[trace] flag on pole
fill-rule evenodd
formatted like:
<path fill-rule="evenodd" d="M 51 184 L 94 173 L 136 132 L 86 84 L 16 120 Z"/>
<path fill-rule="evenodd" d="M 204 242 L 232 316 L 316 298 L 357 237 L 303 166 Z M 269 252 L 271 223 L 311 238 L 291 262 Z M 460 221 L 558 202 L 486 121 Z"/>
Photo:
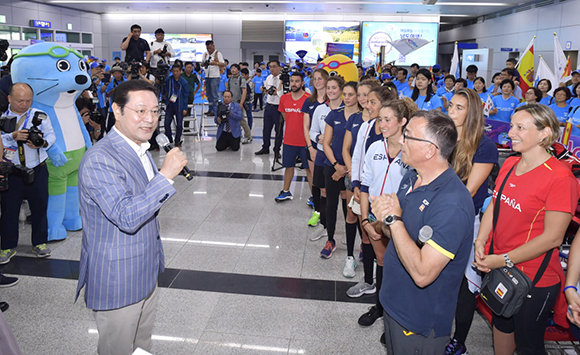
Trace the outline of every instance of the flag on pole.
<path fill-rule="evenodd" d="M 516 66 L 521 78 L 520 87 L 524 94 L 530 87 L 533 87 L 534 81 L 534 44 L 536 36 L 534 36 L 527 47 Z"/>
<path fill-rule="evenodd" d="M 566 148 L 568 145 L 571 133 L 573 122 L 573 118 L 571 117 L 567 120 L 566 125 L 563 134 L 562 139 L 562 143 Z"/>
<path fill-rule="evenodd" d="M 493 110 L 494 107 L 491 94 L 490 96 L 489 94 L 488 97 L 485 103 L 483 108 L 484 116 L 489 117 L 490 115 L 490 111 Z"/>
<path fill-rule="evenodd" d="M 458 51 L 457 42 L 455 42 L 455 46 L 453 55 L 450 68 L 450 74 L 455 76 L 455 78 L 460 78 L 459 58 Z"/>
<path fill-rule="evenodd" d="M 548 93 L 549 95 L 553 95 L 554 90 L 557 88 L 559 83 L 556 77 L 547 65 L 543 57 L 540 54 L 539 59 L 539 64 L 537 69 L 536 74 L 534 85 L 536 88 L 540 80 L 544 79 L 548 79 L 551 83 L 552 88 Z"/>
<path fill-rule="evenodd" d="M 556 34 L 554 31 L 554 73 L 557 79 L 557 83 L 565 82 L 571 79 L 571 66 L 570 59 L 566 57 L 561 46 Z"/>

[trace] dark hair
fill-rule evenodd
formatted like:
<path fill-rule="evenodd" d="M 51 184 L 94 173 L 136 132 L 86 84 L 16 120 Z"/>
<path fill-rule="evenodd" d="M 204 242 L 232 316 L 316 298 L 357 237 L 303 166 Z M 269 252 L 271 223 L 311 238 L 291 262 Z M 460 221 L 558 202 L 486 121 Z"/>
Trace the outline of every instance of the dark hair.
<path fill-rule="evenodd" d="M 119 59 L 120 61 L 120 57 L 115 57 L 114 60 L 115 60 Z"/>
<path fill-rule="evenodd" d="M 154 32 L 155 34 L 162 33 L 164 34 L 165 33 L 163 29 L 162 28 L 159 28 Z"/>
<path fill-rule="evenodd" d="M 349 81 L 344 85 L 343 90 L 347 87 L 353 88 L 355 92 L 355 96 L 357 94 L 358 84 L 358 82 L 354 81 Z M 356 105 L 360 112 L 362 109 L 357 99 L 357 103 Z"/>
<path fill-rule="evenodd" d="M 375 93 L 382 104 L 397 100 L 399 99 L 397 90 L 393 89 L 389 86 L 378 86 L 380 87 L 375 87 L 370 90 L 369 94 L 370 96 L 370 93 Z"/>
<path fill-rule="evenodd" d="M 245 66 L 249 66 L 249 63 L 247 62 L 240 62 L 239 65 L 242 66 L 242 65 Z"/>
<path fill-rule="evenodd" d="M 517 62 L 515 58 L 509 58 L 506 60 L 506 64 L 508 62 L 514 64 L 514 65 L 518 63 Z"/>
<path fill-rule="evenodd" d="M 554 90 L 553 96 L 555 99 L 556 94 L 561 91 L 564 91 L 566 95 L 566 100 L 569 100 L 572 96 L 572 95 L 568 87 L 559 87 Z"/>
<path fill-rule="evenodd" d="M 578 97 L 577 92 L 576 94 L 577 88 L 580 84 L 580 83 L 576 83 L 575 85 L 574 83 L 573 90 L 571 93 L 572 97 Z"/>
<path fill-rule="evenodd" d="M 117 104 L 120 108 L 122 113 L 125 106 L 129 100 L 129 93 L 137 91 L 151 91 L 157 98 L 157 91 L 154 86 L 143 80 L 130 80 L 122 83 L 117 86 L 114 91 L 113 96 L 113 103 Z"/>
<path fill-rule="evenodd" d="M 205 44 L 206 46 L 214 44 L 213 40 L 206 40 Z"/>
<path fill-rule="evenodd" d="M 178 64 L 174 64 L 171 68 L 171 70 L 176 69 L 176 68 L 181 70 L 182 68 L 182 66 Z"/>
<path fill-rule="evenodd" d="M 414 64 L 411 64 L 410 68 L 412 68 L 416 67 L 418 69 L 421 67 L 416 63 L 412 63 Z"/>
<path fill-rule="evenodd" d="M 249 75 L 249 70 L 246 68 L 242 68 L 240 71 L 241 74 L 244 74 Z"/>
<path fill-rule="evenodd" d="M 34 95 L 34 92 L 32 88 L 28 83 L 21 82 L 19 83 L 14 83 L 10 86 L 8 95 L 11 96 L 12 96 L 14 88 L 17 85 L 26 85 L 31 91 Z"/>
<path fill-rule="evenodd" d="M 274 63 L 273 62 L 277 64 L 277 66 L 281 66 L 280 62 L 277 60 L 271 60 L 268 64 Z"/>
<path fill-rule="evenodd" d="M 485 80 L 483 77 L 476 77 L 474 80 L 474 84 L 477 81 L 481 81 L 484 86 L 482 92 L 484 93 L 488 92 L 487 91 Z"/>
<path fill-rule="evenodd" d="M 433 95 L 432 81 L 433 81 L 432 73 L 427 69 L 419 69 L 419 70 L 416 75 L 418 76 L 420 74 L 426 77 L 431 83 L 428 84 L 426 90 L 426 96 L 424 102 L 429 102 L 431 98 Z M 419 90 L 415 84 L 411 98 L 414 102 L 418 99 L 419 95 Z"/>
<path fill-rule="evenodd" d="M 76 107 L 79 112 L 83 109 L 89 109 L 87 110 L 92 111 L 96 108 L 95 107 L 91 99 L 80 96 L 79 96 L 75 102 Z"/>
<path fill-rule="evenodd" d="M 424 119 L 428 122 L 425 127 L 424 133 L 427 139 L 434 141 L 438 148 L 440 156 L 446 160 L 450 157 L 457 144 L 457 138 L 458 136 L 456 126 L 449 116 L 438 110 L 430 110 L 428 111 L 422 110 L 414 113 L 411 118 L 419 117 Z"/>
<path fill-rule="evenodd" d="M 238 71 L 242 69 L 240 68 L 239 64 L 233 63 L 235 64 L 231 64 L 230 68 L 237 68 L 238 70 Z"/>
<path fill-rule="evenodd" d="M 233 98 L 233 93 L 228 89 L 227 89 L 222 92 L 222 96 L 223 98 L 223 94 L 227 92 L 230 93 L 230 94 Z"/>
<path fill-rule="evenodd" d="M 477 73 L 478 71 L 478 67 L 475 65 L 472 64 L 468 66 L 467 65 L 466 72 L 471 73 Z"/>
<path fill-rule="evenodd" d="M 454 75 L 448 74 L 450 75 L 446 75 L 444 78 L 444 81 L 448 79 L 452 79 L 454 83 L 456 79 Z"/>
<path fill-rule="evenodd" d="M 194 66 L 193 65 L 193 62 L 189 61 L 188 61 L 184 63 L 184 67 L 190 65 Z"/>
<path fill-rule="evenodd" d="M 514 75 L 514 70 L 509 68 L 504 68 L 501 72 L 503 73 L 504 71 L 507 75 L 512 76 Z"/>
<path fill-rule="evenodd" d="M 530 89 L 534 91 L 534 95 L 536 96 L 536 103 L 540 103 L 539 102 L 542 98 L 543 97 L 543 93 L 536 87 L 529 87 L 529 88 L 526 92 L 526 94 Z M 524 94 L 525 96 L 525 93 Z"/>
<path fill-rule="evenodd" d="M 514 80 L 509 79 L 505 79 L 501 82 L 500 87 L 501 88 L 506 84 L 510 84 L 510 85 L 513 91 L 515 89 L 515 85 L 513 81 Z"/>
<path fill-rule="evenodd" d="M 304 77 L 302 73 L 295 71 L 293 73 L 292 71 L 291 77 L 293 76 L 297 76 L 301 78 L 301 80 L 304 80 Z"/>
<path fill-rule="evenodd" d="M 139 24 L 135 24 L 133 25 L 132 25 L 130 29 L 131 31 L 131 33 L 134 29 L 138 29 L 141 30 L 141 26 L 137 25 Z"/>
<path fill-rule="evenodd" d="M 397 68 L 397 72 L 401 72 L 402 70 L 403 74 L 403 75 L 407 76 L 408 72 L 407 69 L 403 68 L 399 68 L 398 70 Z"/>
<path fill-rule="evenodd" d="M 547 79 L 542 79 L 538 82 L 537 86 L 538 88 L 540 83 L 545 81 L 548 85 L 548 92 L 551 91 L 552 87 L 551 81 Z"/>
<path fill-rule="evenodd" d="M 390 87 L 390 88 L 395 90 L 396 92 L 397 90 L 397 88 L 395 84 L 391 81 L 384 83 L 381 85 L 385 87 Z"/>
<path fill-rule="evenodd" d="M 462 83 L 464 88 L 467 88 L 468 84 L 467 85 L 467 80 L 463 78 L 458 78 L 453 82 L 456 83 Z"/>
<path fill-rule="evenodd" d="M 501 73 L 499 72 L 497 73 L 495 73 L 492 78 L 492 82 L 494 82 L 495 78 L 501 75 Z"/>
<path fill-rule="evenodd" d="M 259 68 L 257 68 L 256 71 L 256 73 L 260 73 L 263 71 Z"/>

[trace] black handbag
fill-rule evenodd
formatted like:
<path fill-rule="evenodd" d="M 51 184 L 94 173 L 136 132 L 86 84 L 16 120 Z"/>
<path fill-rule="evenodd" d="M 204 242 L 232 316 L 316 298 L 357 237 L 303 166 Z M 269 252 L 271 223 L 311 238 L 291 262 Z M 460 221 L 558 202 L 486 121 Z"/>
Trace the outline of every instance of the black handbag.
<path fill-rule="evenodd" d="M 539 269 L 532 282 L 528 276 L 515 266 L 511 268 L 507 266 L 495 269 L 485 275 L 482 281 L 480 293 L 481 297 L 488 306 L 496 315 L 508 318 L 511 317 L 519 311 L 526 297 L 531 298 L 530 292 L 541 278 L 547 267 L 553 251 L 552 248 L 545 256 Z M 516 164 L 514 164 L 507 174 L 498 192 L 494 206 L 492 238 L 489 250 L 489 255 L 493 254 L 493 243 L 495 235 L 495 229 L 498 219 L 502 193 L 504 186 Z"/>

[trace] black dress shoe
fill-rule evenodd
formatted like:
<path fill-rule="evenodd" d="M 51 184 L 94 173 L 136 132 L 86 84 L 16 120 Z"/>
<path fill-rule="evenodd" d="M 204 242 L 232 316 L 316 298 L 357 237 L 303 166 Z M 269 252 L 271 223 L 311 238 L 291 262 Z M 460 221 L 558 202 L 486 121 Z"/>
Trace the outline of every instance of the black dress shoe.
<path fill-rule="evenodd" d="M 383 332 L 380 338 L 380 342 L 382 345 L 386 347 L 386 342 L 385 333 Z"/>
<path fill-rule="evenodd" d="M 260 150 L 256 152 L 255 151 L 255 155 L 266 155 L 270 154 L 269 151 L 269 150 L 262 149 Z"/>
<path fill-rule="evenodd" d="M 9 307 L 8 303 L 6 302 L 0 302 L 0 310 L 3 312 L 7 311 Z"/>
<path fill-rule="evenodd" d="M 205 116 L 211 117 L 215 116 L 214 112 L 209 111 L 205 113 Z"/>

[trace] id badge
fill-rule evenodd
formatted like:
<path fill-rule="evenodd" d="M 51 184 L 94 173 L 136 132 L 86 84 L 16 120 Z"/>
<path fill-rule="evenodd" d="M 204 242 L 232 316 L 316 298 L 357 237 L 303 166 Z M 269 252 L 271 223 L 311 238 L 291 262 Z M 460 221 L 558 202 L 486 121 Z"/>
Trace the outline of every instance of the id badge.
<path fill-rule="evenodd" d="M 169 102 L 175 103 L 177 100 L 177 96 L 174 94 L 172 94 L 169 100 L 171 101 Z"/>
<path fill-rule="evenodd" d="M 4 158 L 9 161 L 12 161 L 15 156 L 16 152 L 16 148 L 14 147 L 4 148 Z"/>

